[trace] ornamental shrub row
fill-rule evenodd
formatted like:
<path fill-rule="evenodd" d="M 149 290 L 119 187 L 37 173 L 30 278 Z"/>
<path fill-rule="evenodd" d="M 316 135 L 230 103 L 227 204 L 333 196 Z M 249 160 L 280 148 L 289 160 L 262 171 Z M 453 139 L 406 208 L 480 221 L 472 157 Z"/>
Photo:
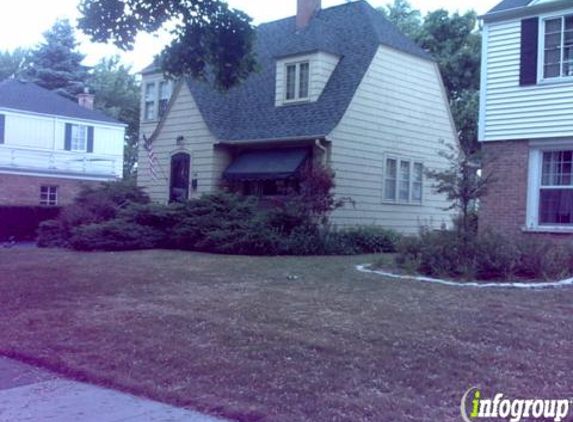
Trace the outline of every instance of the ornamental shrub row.
<path fill-rule="evenodd" d="M 496 233 L 486 233 L 464 238 L 459 232 L 445 230 L 433 231 L 424 228 L 418 237 L 407 237 L 398 241 L 396 261 L 402 267 L 415 270 L 425 275 L 436 277 L 445 277 L 459 279 L 491 281 L 489 280 L 506 281 L 520 279 L 555 280 L 573 276 L 573 245 L 537 240 L 516 243 L 507 237 Z"/>
<path fill-rule="evenodd" d="M 43 223 L 39 230 L 38 245 L 45 247 L 66 247 L 84 251 L 114 251 L 164 248 L 227 254 L 256 255 L 344 255 L 389 252 L 394 252 L 399 237 L 396 233 L 376 227 L 362 227 L 337 231 L 312 217 L 296 219 L 286 205 L 261 207 L 257 199 L 228 193 L 219 193 L 208 195 L 180 204 L 165 205 L 151 204 L 145 195 L 107 184 L 101 191 L 91 190 L 80 195 L 81 200 L 63 211 L 59 219 Z"/>

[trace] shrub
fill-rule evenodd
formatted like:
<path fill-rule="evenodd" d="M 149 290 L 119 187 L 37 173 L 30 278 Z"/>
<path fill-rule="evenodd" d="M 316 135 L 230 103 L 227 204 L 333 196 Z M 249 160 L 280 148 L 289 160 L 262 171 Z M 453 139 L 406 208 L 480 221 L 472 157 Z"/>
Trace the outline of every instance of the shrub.
<path fill-rule="evenodd" d="M 75 228 L 86 225 L 109 221 L 117 217 L 120 210 L 132 203 L 148 204 L 150 199 L 137 187 L 132 183 L 119 181 L 103 183 L 99 185 L 83 185 L 73 204 L 63 208 L 57 220 L 57 226 L 54 222 L 39 228 L 38 235 L 38 244 L 44 247 L 53 246 L 68 247 Z"/>
<path fill-rule="evenodd" d="M 164 232 L 158 229 L 129 222 L 123 220 L 118 219 L 101 223 L 85 225 L 74 228 L 70 242 L 71 245 L 74 249 L 84 251 L 94 251 L 98 250 L 107 251 L 120 251 L 131 250 L 152 249 L 158 247 L 164 239 Z"/>
<path fill-rule="evenodd" d="M 68 241 L 63 236 L 63 231 L 60 222 L 57 220 L 49 220 L 41 223 L 37 231 L 38 237 L 37 246 L 43 248 L 51 248 L 68 247 Z"/>
<path fill-rule="evenodd" d="M 526 279 L 560 279 L 573 275 L 573 250 L 572 246 L 558 245 L 547 241 L 531 240 L 518 245 L 511 239 L 496 233 L 486 233 L 471 239 L 466 239 L 457 231 L 443 231 L 434 232 L 424 229 L 418 238 L 404 238 L 399 242 L 396 263 L 402 267 L 413 268 L 426 275 L 433 276 L 444 276 L 462 279 L 473 278 L 480 280 L 494 280 L 505 281 L 517 278 Z"/>
<path fill-rule="evenodd" d="M 363 227 L 359 227 L 346 229 L 340 232 L 341 235 L 347 239 L 348 244 L 353 246 L 356 252 L 361 254 L 384 253 L 392 253 L 396 252 L 397 244 L 401 238 L 396 232 L 375 226 L 365 226 Z"/>
<path fill-rule="evenodd" d="M 475 243 L 473 254 L 476 267 L 476 275 L 479 280 L 508 280 L 513 278 L 520 263 L 520 255 L 518 249 L 513 242 L 503 236 L 493 233 L 487 233 L 478 237 Z"/>
<path fill-rule="evenodd" d="M 474 255 L 472 252 L 473 245 L 469 244 L 460 237 L 457 233 L 445 230 L 435 231 L 424 230 L 421 234 L 420 264 L 419 269 L 424 274 L 432 276 L 443 276 L 459 278 L 470 278 L 474 276 Z"/>

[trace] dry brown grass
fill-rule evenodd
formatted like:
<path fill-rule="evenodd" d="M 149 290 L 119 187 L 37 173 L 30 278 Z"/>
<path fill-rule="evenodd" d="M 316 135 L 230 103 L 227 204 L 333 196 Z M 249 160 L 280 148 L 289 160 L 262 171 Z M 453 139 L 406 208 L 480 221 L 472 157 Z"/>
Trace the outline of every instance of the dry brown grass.
<path fill-rule="evenodd" d="M 573 364 L 573 291 L 500 291 L 462 289 L 391 280 L 356 272 L 353 265 L 376 258 L 262 258 L 228 257 L 164 251 L 80 254 L 63 251 L 0 251 L 0 353 L 46 367 L 68 376 L 243 421 L 301 422 L 420 421 L 458 421 L 460 396 L 473 385 L 515 397 L 568 397 L 573 390 L 571 371 Z"/>

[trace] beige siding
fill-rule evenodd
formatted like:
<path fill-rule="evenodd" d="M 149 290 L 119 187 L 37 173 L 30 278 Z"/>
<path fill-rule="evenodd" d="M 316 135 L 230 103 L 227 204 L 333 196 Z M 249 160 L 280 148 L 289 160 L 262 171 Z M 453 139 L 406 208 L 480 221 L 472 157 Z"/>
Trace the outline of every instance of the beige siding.
<path fill-rule="evenodd" d="M 426 168 L 443 169 L 448 165 L 437 153 L 443 149 L 442 140 L 447 144 L 458 145 L 442 82 L 435 64 L 386 47 L 381 46 L 341 122 L 329 137 L 332 142 L 331 164 L 337 175 L 337 196 L 350 197 L 355 201 L 355 207 L 348 206 L 333 215 L 333 223 L 341 225 L 380 225 L 406 233 L 416 233 L 421 225 L 438 226 L 451 223 L 451 212 L 442 211 L 448 204 L 444 197 L 434 194 L 431 181 L 424 180 L 422 205 L 409 205 L 384 202 L 383 195 L 385 157 L 390 156 L 423 163 Z"/>
<path fill-rule="evenodd" d="M 323 52 L 318 52 L 311 54 L 291 57 L 282 59 L 277 61 L 277 65 L 276 72 L 277 76 L 276 81 L 276 106 L 278 107 L 285 104 L 286 68 L 288 64 L 307 61 L 310 63 L 309 100 L 317 102 L 340 59 L 338 56 Z"/>
<path fill-rule="evenodd" d="M 485 51 L 487 59 L 482 68 L 484 81 L 482 85 L 480 127 L 480 139 L 486 141 L 521 139 L 536 139 L 573 136 L 573 83 L 547 83 L 541 82 L 537 85 L 524 87 L 519 86 L 520 64 L 521 20 L 503 22 L 487 24 L 484 32 L 486 45 Z"/>
<path fill-rule="evenodd" d="M 169 198 L 169 185 L 171 156 L 179 152 L 188 152 L 191 156 L 191 172 L 190 182 L 195 176 L 198 181 L 198 188 L 196 192 L 189 191 L 195 196 L 210 192 L 216 187 L 216 182 L 219 177 L 214 171 L 216 162 L 214 151 L 215 138 L 208 128 L 186 84 L 179 84 L 175 91 L 171 106 L 153 141 L 153 148 L 158 160 L 157 171 L 159 176 L 155 181 L 149 171 L 147 154 L 142 145 L 139 151 L 138 185 L 146 188 L 153 201 L 165 203 Z M 143 135 L 150 136 L 155 128 L 152 124 L 143 124 L 142 129 Z M 177 139 L 180 135 L 184 137 L 183 145 L 177 145 Z M 217 169 L 221 168 L 221 160 L 217 159 Z"/>

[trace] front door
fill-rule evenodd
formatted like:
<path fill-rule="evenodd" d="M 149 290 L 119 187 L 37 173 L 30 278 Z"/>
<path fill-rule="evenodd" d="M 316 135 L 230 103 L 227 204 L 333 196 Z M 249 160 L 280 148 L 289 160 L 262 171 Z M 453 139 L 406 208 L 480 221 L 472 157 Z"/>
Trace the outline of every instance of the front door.
<path fill-rule="evenodd" d="M 190 167 L 190 155 L 185 153 L 179 153 L 172 156 L 171 163 L 171 172 L 170 195 L 170 202 L 183 202 L 189 199 L 189 189 Z"/>

